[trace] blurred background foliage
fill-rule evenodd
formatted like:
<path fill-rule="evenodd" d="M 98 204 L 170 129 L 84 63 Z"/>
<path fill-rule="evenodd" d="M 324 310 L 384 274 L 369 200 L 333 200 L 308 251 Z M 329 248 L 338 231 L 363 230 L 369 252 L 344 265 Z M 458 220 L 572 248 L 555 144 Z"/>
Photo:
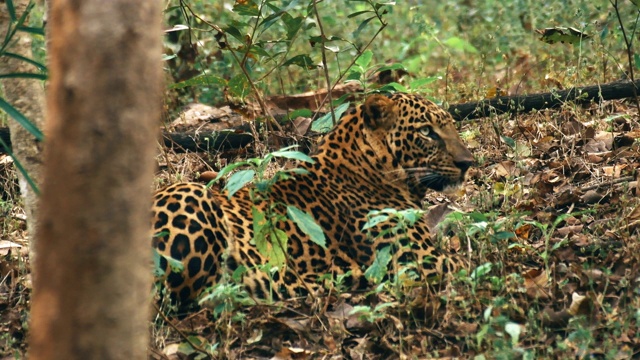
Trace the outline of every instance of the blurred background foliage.
<path fill-rule="evenodd" d="M 251 92 L 251 83 L 264 95 L 288 95 L 327 87 L 327 79 L 332 86 L 348 79 L 361 81 L 365 86 L 375 71 L 385 66 L 406 72 L 398 89 L 418 90 L 441 102 L 458 102 L 482 99 L 497 94 L 521 94 L 611 81 L 623 77 L 628 66 L 625 45 L 613 4 L 605 0 L 571 0 L 543 2 L 529 0 L 497 1 L 452 0 L 438 2 L 413 1 L 327 0 L 315 3 L 308 0 L 257 0 L 227 1 L 173 0 L 168 2 L 165 13 L 168 25 L 175 28 L 165 38 L 167 71 L 176 90 L 170 112 L 179 105 L 194 101 L 215 104 L 231 99 L 242 102 Z M 573 27 L 589 36 L 573 44 L 543 42 L 536 30 L 554 27 Z M 638 10 L 631 1 L 616 4 L 628 33 L 634 36 Z M 373 56 L 362 70 L 353 62 L 369 49 Z"/>

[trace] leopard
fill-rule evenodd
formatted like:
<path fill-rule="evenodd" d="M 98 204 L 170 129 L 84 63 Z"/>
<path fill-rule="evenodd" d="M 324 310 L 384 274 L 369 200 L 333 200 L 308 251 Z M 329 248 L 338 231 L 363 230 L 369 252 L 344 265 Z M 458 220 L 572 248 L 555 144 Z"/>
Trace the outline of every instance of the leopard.
<path fill-rule="evenodd" d="M 461 267 L 460 261 L 447 250 L 433 242 L 426 219 L 419 218 L 412 226 L 397 227 L 392 231 L 396 217 L 363 231 L 372 211 L 388 209 L 422 209 L 424 198 L 428 191 L 459 187 L 464 181 L 469 169 L 475 164 L 473 155 L 462 141 L 451 114 L 433 102 L 417 94 L 401 93 L 386 94 L 376 93 L 368 96 L 362 104 L 345 111 L 331 131 L 320 140 L 315 151 L 310 154 L 312 161 L 299 163 L 298 167 L 305 170 L 273 184 L 265 199 L 258 202 L 251 196 L 251 185 L 245 186 L 230 197 L 225 189 L 220 190 L 200 183 L 177 183 L 155 192 L 152 212 L 153 248 L 161 255 L 159 265 L 164 273 L 162 279 L 169 291 L 172 300 L 180 302 L 192 301 L 241 268 L 241 284 L 251 296 L 258 298 L 284 299 L 316 294 L 326 288 L 326 275 L 342 276 L 343 285 L 350 289 L 365 289 L 371 285 L 364 272 L 373 264 L 379 251 L 388 246 L 396 262 L 417 264 L 419 278 L 440 277 Z M 314 241 L 293 221 L 287 218 L 274 225 L 287 235 L 287 260 L 280 268 L 270 271 L 264 270 L 270 259 L 257 248 L 254 239 L 254 208 L 263 212 L 273 203 L 292 205 L 310 215 L 323 231 L 326 241 L 324 245 Z M 177 268 L 171 264 L 171 259 L 182 264 Z"/>

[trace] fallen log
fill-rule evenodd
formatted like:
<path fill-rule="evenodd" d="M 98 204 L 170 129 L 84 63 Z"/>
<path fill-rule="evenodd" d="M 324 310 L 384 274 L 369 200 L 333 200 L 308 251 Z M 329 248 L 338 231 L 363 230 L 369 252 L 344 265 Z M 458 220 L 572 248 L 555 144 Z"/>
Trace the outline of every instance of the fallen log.
<path fill-rule="evenodd" d="M 448 110 L 456 120 L 460 121 L 484 117 L 494 114 L 511 113 L 524 113 L 532 111 L 558 107 L 567 102 L 572 102 L 580 104 L 586 104 L 594 101 L 596 102 L 633 97 L 640 93 L 640 79 L 634 82 L 626 81 L 618 81 L 610 83 L 583 87 L 578 87 L 545 93 L 511 96 L 502 96 L 481 101 L 450 105 Z"/>
<path fill-rule="evenodd" d="M 211 132 L 178 132 L 174 133 L 166 132 L 161 133 L 164 146 L 172 149 L 177 152 L 196 151 L 217 151 L 242 148 L 253 141 L 253 137 L 250 133 L 244 132 L 236 132 L 232 129 L 223 131 Z M 0 137 L 11 150 L 11 142 L 8 128 L 0 128 Z M 6 153 L 4 147 L 0 145 L 0 154 Z"/>
<path fill-rule="evenodd" d="M 247 145 L 253 141 L 253 137 L 250 133 L 244 132 L 235 132 L 233 130 L 227 131 L 228 130 L 213 132 L 187 132 L 173 133 L 163 132 L 162 136 L 164 144 L 168 148 L 172 148 L 175 152 L 196 151 L 205 151 L 207 152 L 241 148 Z"/>

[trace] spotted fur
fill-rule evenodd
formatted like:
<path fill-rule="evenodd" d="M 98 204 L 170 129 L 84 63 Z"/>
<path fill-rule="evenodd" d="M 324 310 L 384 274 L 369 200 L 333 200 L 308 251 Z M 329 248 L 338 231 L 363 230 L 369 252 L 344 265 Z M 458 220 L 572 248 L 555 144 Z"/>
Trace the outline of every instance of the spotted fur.
<path fill-rule="evenodd" d="M 316 291 L 321 285 L 318 280 L 324 274 L 344 274 L 351 271 L 345 282 L 353 288 L 367 287 L 363 271 L 374 262 L 375 252 L 393 243 L 394 256 L 401 261 L 414 261 L 419 264 L 421 276 L 438 275 L 456 268 L 458 263 L 431 242 L 426 222 L 419 221 L 405 232 L 407 236 L 389 235 L 373 238 L 361 230 L 371 210 L 421 208 L 421 201 L 428 189 L 438 190 L 461 183 L 467 170 L 473 163 L 473 156 L 461 141 L 451 116 L 432 102 L 416 95 L 397 93 L 389 96 L 372 95 L 364 103 L 344 115 L 335 128 L 325 136 L 312 158 L 315 162 L 300 165 L 309 172 L 276 183 L 270 196 L 272 201 L 294 205 L 312 215 L 324 231 L 327 240 L 326 249 L 316 245 L 290 220 L 277 225 L 288 234 L 288 266 L 269 275 L 257 268 L 269 261 L 253 246 L 252 205 L 248 189 L 242 189 L 229 200 L 226 194 L 195 183 L 174 184 L 156 193 L 153 209 L 153 230 L 161 235 L 153 238 L 153 245 L 161 255 L 183 262 L 183 272 L 173 272 L 165 258 L 161 258 L 161 266 L 167 271 L 165 281 L 174 299 L 181 301 L 194 299 L 205 289 L 219 282 L 224 272 L 231 273 L 241 265 L 247 268 L 242 280 L 247 289 L 256 297 L 286 298 Z M 384 224 L 373 230 L 374 235 L 392 225 Z M 266 201 L 255 205 L 264 210 Z"/>

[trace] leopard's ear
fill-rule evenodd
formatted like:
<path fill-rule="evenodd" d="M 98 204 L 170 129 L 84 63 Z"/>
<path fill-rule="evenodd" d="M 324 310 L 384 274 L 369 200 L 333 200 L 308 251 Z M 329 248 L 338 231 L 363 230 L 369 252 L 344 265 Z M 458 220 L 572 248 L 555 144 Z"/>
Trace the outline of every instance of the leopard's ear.
<path fill-rule="evenodd" d="M 364 119 L 365 125 L 372 129 L 380 129 L 387 130 L 391 128 L 395 122 L 397 115 L 394 106 L 394 102 L 386 96 L 378 94 L 375 94 L 368 97 L 363 105 Z"/>

